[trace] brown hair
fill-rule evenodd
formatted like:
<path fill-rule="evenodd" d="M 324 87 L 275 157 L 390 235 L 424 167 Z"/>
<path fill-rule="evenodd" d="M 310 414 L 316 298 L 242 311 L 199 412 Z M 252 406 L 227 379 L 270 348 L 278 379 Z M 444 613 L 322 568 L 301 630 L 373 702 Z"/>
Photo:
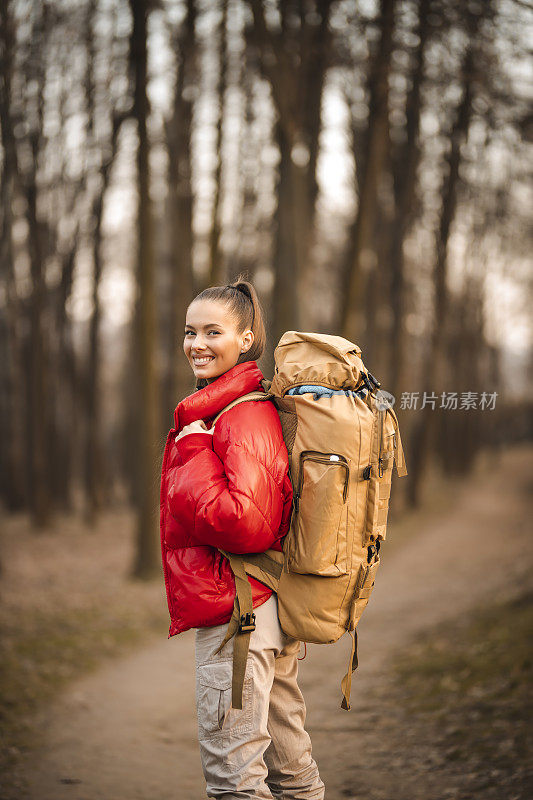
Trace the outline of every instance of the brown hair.
<path fill-rule="evenodd" d="M 241 333 L 249 328 L 254 334 L 253 342 L 250 348 L 239 356 L 236 364 L 259 359 L 265 349 L 266 337 L 264 314 L 257 293 L 252 283 L 245 279 L 245 274 L 241 273 L 234 282 L 226 285 L 209 287 L 200 292 L 191 302 L 204 299 L 224 302 L 228 307 L 230 315 L 234 318 L 238 332 Z M 208 382 L 204 379 L 198 379 L 196 388 L 203 388 Z"/>

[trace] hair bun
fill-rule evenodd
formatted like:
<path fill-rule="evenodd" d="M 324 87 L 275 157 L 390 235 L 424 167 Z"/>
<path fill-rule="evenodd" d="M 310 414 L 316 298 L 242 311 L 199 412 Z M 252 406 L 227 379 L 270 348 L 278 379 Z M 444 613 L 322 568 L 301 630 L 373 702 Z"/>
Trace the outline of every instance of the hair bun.
<path fill-rule="evenodd" d="M 239 283 L 235 285 L 235 288 L 240 291 L 244 294 L 251 300 L 251 295 L 249 287 L 245 283 L 239 282 Z"/>
<path fill-rule="evenodd" d="M 233 289 L 241 292 L 247 296 L 251 300 L 251 294 L 249 289 L 247 285 L 241 281 L 237 283 L 232 283 L 225 286 L 226 289 Z"/>

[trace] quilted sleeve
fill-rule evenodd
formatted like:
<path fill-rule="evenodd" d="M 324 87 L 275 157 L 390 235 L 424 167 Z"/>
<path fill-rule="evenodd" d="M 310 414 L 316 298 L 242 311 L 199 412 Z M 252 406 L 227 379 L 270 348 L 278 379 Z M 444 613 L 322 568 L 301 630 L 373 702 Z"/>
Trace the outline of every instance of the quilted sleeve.
<path fill-rule="evenodd" d="M 250 402 L 245 413 L 234 414 L 215 433 L 212 450 L 206 447 L 198 451 L 179 473 L 186 470 L 190 473 L 185 492 L 180 492 L 179 512 L 182 522 L 189 519 L 192 524 L 192 539 L 200 544 L 210 545 L 236 553 L 261 552 L 271 547 L 278 537 L 283 512 L 284 498 L 282 490 L 283 480 L 276 476 L 284 446 L 277 413 L 272 406 L 269 410 L 258 408 L 264 404 Z M 224 415 L 229 417 L 233 410 Z"/>
<path fill-rule="evenodd" d="M 176 443 L 176 448 L 182 463 L 184 464 L 199 452 L 200 452 L 205 448 L 211 448 L 212 444 L 212 435 L 207 433 L 192 433 L 179 438 Z"/>

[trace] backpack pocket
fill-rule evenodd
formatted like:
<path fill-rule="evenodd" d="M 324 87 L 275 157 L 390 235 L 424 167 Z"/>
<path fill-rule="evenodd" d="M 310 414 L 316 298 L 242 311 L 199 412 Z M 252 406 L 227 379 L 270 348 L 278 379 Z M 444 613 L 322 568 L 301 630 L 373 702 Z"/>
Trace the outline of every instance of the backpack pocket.
<path fill-rule="evenodd" d="M 350 471 L 348 459 L 344 455 L 308 450 L 300 452 L 297 490 L 294 496 L 294 510 L 288 544 L 287 567 L 289 572 L 327 576 L 338 576 L 347 572 L 346 542 L 347 518 L 347 501 Z"/>

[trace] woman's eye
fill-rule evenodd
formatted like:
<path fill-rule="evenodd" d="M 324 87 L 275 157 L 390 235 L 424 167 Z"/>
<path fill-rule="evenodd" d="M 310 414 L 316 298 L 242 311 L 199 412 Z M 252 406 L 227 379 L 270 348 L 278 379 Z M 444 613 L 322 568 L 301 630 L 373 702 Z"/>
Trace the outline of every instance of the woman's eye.
<path fill-rule="evenodd" d="M 221 332 L 217 331 L 210 331 L 209 333 L 215 334 L 219 334 Z"/>

